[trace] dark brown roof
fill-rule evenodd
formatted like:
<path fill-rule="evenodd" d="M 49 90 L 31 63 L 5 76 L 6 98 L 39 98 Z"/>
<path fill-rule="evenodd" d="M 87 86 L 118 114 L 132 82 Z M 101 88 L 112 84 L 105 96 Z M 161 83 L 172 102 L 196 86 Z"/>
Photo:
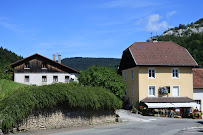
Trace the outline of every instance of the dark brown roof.
<path fill-rule="evenodd" d="M 199 66 L 190 54 L 185 48 L 180 46 L 175 43 L 168 41 L 161 41 L 159 42 L 137 42 L 133 43 L 130 47 L 125 50 L 125 51 L 129 49 L 135 61 L 136 65 L 159 65 L 178 66 Z"/>
<path fill-rule="evenodd" d="M 165 103 L 172 102 L 170 103 L 180 102 L 178 103 L 183 102 L 193 102 L 195 101 L 187 97 L 147 97 L 142 100 L 141 101 L 141 102 L 148 103 Z"/>
<path fill-rule="evenodd" d="M 15 67 L 16 66 L 20 63 L 24 62 L 26 60 L 36 56 L 36 57 L 40 57 L 49 61 L 52 63 L 53 63 L 58 66 L 64 68 L 62 69 L 66 69 L 66 70 L 71 72 L 72 73 L 80 73 L 80 72 L 76 70 L 65 65 L 59 63 L 55 61 L 41 55 L 36 53 L 37 54 L 34 54 L 30 56 L 15 62 L 9 65 L 12 67 Z"/>
<path fill-rule="evenodd" d="M 193 71 L 193 88 L 203 88 L 203 68 L 194 68 Z"/>

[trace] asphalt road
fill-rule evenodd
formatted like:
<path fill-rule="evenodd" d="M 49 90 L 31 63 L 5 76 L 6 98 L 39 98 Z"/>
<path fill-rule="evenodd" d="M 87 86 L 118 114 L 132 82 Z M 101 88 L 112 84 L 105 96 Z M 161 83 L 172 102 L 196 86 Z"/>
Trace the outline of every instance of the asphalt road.
<path fill-rule="evenodd" d="M 192 127 L 203 126 L 203 120 L 185 119 L 168 118 L 156 117 L 146 117 L 130 113 L 129 112 L 124 110 L 121 110 L 117 113 L 121 116 L 122 120 L 126 123 L 123 124 L 109 127 L 103 127 L 88 129 L 59 133 L 53 135 L 173 135 L 198 134 L 198 135 L 203 134 L 203 132 L 198 132 L 198 131 L 194 133 L 192 130 L 188 130 L 187 128 Z"/>
<path fill-rule="evenodd" d="M 203 121 L 201 118 L 200 120 L 194 119 L 182 119 L 172 118 L 152 117 L 147 117 L 130 113 L 129 111 L 123 110 L 119 110 L 118 113 L 120 116 L 123 122 L 119 124 L 108 124 L 101 126 L 99 126 L 80 128 L 74 130 L 62 129 L 58 129 L 52 130 L 53 132 L 48 131 L 24 133 L 23 135 L 28 134 L 42 134 L 63 135 L 192 135 L 203 135 Z M 192 127 L 202 127 L 200 128 L 190 128 Z"/>

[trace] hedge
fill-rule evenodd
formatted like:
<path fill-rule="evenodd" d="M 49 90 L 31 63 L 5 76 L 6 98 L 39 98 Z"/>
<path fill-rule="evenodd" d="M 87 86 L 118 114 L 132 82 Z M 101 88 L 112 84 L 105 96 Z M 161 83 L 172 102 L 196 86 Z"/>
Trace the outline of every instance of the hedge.
<path fill-rule="evenodd" d="M 17 122 L 22 120 L 26 118 L 36 109 L 50 108 L 56 106 L 60 104 L 66 103 L 71 108 L 78 108 L 96 110 L 100 109 L 113 110 L 122 107 L 122 101 L 118 99 L 115 95 L 108 90 L 100 87 L 88 87 L 80 86 L 77 84 L 68 84 L 58 83 L 56 84 L 39 86 L 25 87 L 20 88 L 7 94 L 0 102 L 0 127 L 4 133 L 7 133 L 13 126 L 17 124 Z"/>

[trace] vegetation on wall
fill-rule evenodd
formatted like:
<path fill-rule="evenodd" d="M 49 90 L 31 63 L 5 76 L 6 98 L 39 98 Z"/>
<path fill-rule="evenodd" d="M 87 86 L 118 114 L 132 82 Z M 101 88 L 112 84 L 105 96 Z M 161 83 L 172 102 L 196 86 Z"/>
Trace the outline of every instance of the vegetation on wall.
<path fill-rule="evenodd" d="M 83 70 L 87 70 L 88 68 L 89 67 L 94 65 L 95 66 L 106 66 L 116 70 L 120 63 L 120 59 L 114 58 L 97 58 L 81 57 L 75 57 L 71 58 L 68 58 L 62 59 L 62 64 L 63 64 L 70 67 L 80 71 Z"/>
<path fill-rule="evenodd" d="M 111 92 L 115 94 L 117 97 L 122 98 L 124 95 L 125 89 L 126 91 L 126 86 L 122 79 L 122 77 L 116 73 L 117 72 L 112 69 L 107 67 L 98 67 L 92 66 L 87 69 L 89 70 L 82 71 L 78 78 L 80 83 L 86 86 L 98 87 L 102 87 L 111 90 Z"/>
<path fill-rule="evenodd" d="M 78 84 L 74 83 L 62 84 L 64 83 L 58 83 L 56 84 L 40 86 L 22 87 L 14 91 L 8 93 L 0 102 L 0 117 L 1 121 L 0 126 L 3 132 L 6 133 L 15 125 L 20 121 L 27 117 L 36 109 L 40 109 L 52 107 L 59 105 L 64 103 L 71 108 L 78 108 L 96 110 L 100 109 L 113 110 L 122 107 L 122 101 L 118 99 L 115 95 L 108 90 L 100 87 L 83 87 Z"/>
<path fill-rule="evenodd" d="M 191 34 L 191 36 L 183 36 L 183 37 L 172 35 L 159 36 L 158 39 L 160 41 L 172 41 L 186 48 L 196 61 L 199 65 L 203 66 L 203 33 L 197 33 L 195 34 Z"/>

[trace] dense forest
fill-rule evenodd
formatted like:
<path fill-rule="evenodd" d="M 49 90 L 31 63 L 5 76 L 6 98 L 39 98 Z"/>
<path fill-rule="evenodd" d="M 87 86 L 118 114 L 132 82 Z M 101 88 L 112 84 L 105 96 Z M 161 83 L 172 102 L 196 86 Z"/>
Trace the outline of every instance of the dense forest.
<path fill-rule="evenodd" d="M 184 34 L 183 35 L 185 36 L 178 36 L 173 34 L 171 35 L 163 35 L 158 37 L 158 41 L 172 41 L 186 48 L 190 53 L 199 65 L 203 66 L 203 33 L 201 32 L 197 33 L 191 33 L 190 35 Z M 182 29 L 187 27 L 191 27 L 192 24 L 199 24 L 201 27 L 203 23 L 203 19 L 200 19 L 194 23 L 191 23 L 191 25 L 186 25 L 186 26 L 181 24 L 178 29 Z"/>
<path fill-rule="evenodd" d="M 84 70 L 89 69 L 87 68 L 93 65 L 96 66 L 106 66 L 112 68 L 116 70 L 120 63 L 120 59 L 116 58 L 98 58 L 82 57 L 71 57 L 73 58 L 68 58 L 62 59 L 62 64 L 66 65 L 77 70 Z"/>
<path fill-rule="evenodd" d="M 2 46 L 0 49 L 0 68 L 1 68 L 7 65 L 17 61 L 23 58 L 22 56 L 18 56 L 18 55 L 11 51 L 6 49 L 5 47 L 5 50 Z"/>

